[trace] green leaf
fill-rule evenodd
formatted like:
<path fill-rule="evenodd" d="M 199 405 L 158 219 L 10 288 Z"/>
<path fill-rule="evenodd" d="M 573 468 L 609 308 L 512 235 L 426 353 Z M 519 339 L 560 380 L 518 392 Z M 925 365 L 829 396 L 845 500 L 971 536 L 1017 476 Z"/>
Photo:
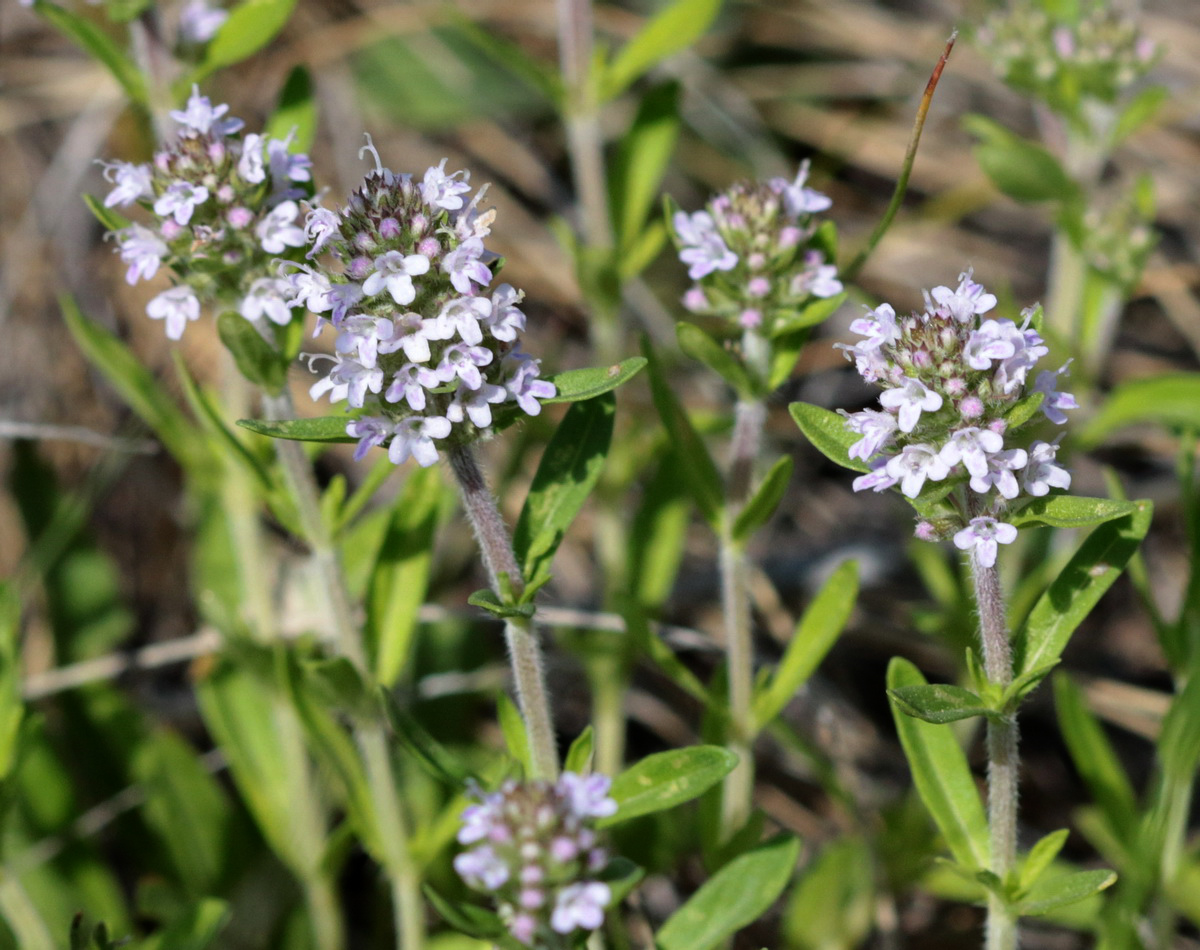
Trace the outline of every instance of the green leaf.
<path fill-rule="evenodd" d="M 796 311 L 787 311 L 775 314 L 769 325 L 769 336 L 774 340 L 794 333 L 799 330 L 813 327 L 823 322 L 841 307 L 848 298 L 848 293 L 844 292 L 831 297 L 825 298 L 814 298 Z"/>
<path fill-rule="evenodd" d="M 468 597 L 467 603 L 480 608 L 500 619 L 507 619 L 515 617 L 532 618 L 535 612 L 535 606 L 531 603 L 517 605 L 504 603 L 496 593 L 489 589 L 482 589 L 474 592 Z"/>
<path fill-rule="evenodd" d="M 597 879 L 608 884 L 611 892 L 611 899 L 608 906 L 614 908 L 618 906 L 622 900 L 629 895 L 645 875 L 645 870 L 626 858 L 618 856 L 610 860 L 609 864 L 598 873 Z"/>
<path fill-rule="evenodd" d="M 782 500 L 788 486 L 793 470 L 793 462 L 790 456 L 782 456 L 771 468 L 748 502 L 738 514 L 733 524 L 732 533 L 735 542 L 744 543 L 769 520 Z"/>
<path fill-rule="evenodd" d="M 1152 121 L 1170 97 L 1168 87 L 1161 85 L 1151 85 L 1140 91 L 1123 109 L 1112 132 L 1112 142 L 1115 146 L 1147 123 Z"/>
<path fill-rule="evenodd" d="M 290 134 L 295 133 L 290 145 L 290 151 L 306 153 L 310 150 L 315 137 L 317 118 L 317 110 L 310 73 L 304 66 L 295 66 L 290 72 L 282 90 L 276 110 L 267 122 L 263 134 L 268 139 L 286 140 Z"/>
<path fill-rule="evenodd" d="M 1102 407 L 1082 429 L 1078 436 L 1083 445 L 1092 446 L 1100 444 L 1107 436 L 1126 426 L 1151 424 L 1200 430 L 1200 373 L 1179 373 L 1159 376 L 1122 383 L 1111 392 Z"/>
<path fill-rule="evenodd" d="M 556 386 L 557 394 L 549 399 L 542 400 L 543 404 L 550 404 L 585 401 L 608 392 L 622 385 L 634 376 L 648 363 L 644 357 L 631 357 L 611 366 L 580 369 L 566 371 L 550 377 L 550 381 Z"/>
<path fill-rule="evenodd" d="M 674 0 L 659 12 L 618 52 L 602 75 L 601 94 L 604 99 L 614 98 L 643 74 L 659 63 L 690 46 L 706 32 L 715 20 L 722 6 L 721 0 Z"/>
<path fill-rule="evenodd" d="M 1091 870 L 1078 872 L 1039 881 L 1016 906 L 1018 913 L 1024 916 L 1036 916 L 1085 899 L 1111 886 L 1117 879 L 1116 873 L 1108 870 Z"/>
<path fill-rule="evenodd" d="M 1005 689 L 999 703 L 1002 710 L 1008 712 L 1015 711 L 1020 704 L 1060 662 L 1057 660 L 1026 672 L 1014 679 Z"/>
<path fill-rule="evenodd" d="M 783 946 L 800 950 L 847 950 L 864 945 L 873 925 L 876 897 L 873 876 L 863 873 L 875 860 L 872 850 L 861 838 L 852 835 L 834 838 L 806 868 L 788 900 L 782 924 L 786 940 Z"/>
<path fill-rule="evenodd" d="M 996 713 L 977 694 L 965 688 L 948 684 L 923 684 L 890 689 L 889 695 L 896 705 L 906 714 L 929 723 L 942 724 Z"/>
<path fill-rule="evenodd" d="M 1164 782 L 1168 785 L 1175 783 L 1191 783 L 1200 760 L 1200 676 L 1192 676 L 1180 692 L 1173 698 L 1157 741 L 1158 757 L 1161 764 Z"/>
<path fill-rule="evenodd" d="M 340 415 L 303 419 L 274 421 L 261 419 L 243 419 L 236 421 L 239 426 L 271 438 L 275 438 L 326 443 L 351 443 L 358 440 L 354 437 L 346 434 L 346 426 L 355 417 L 348 415 Z"/>
<path fill-rule="evenodd" d="M 590 771 L 594 747 L 594 731 L 592 726 L 588 725 L 572 743 L 564 760 L 563 767 L 564 771 L 582 774 Z"/>
<path fill-rule="evenodd" d="M 780 835 L 729 862 L 700 887 L 685 904 L 669 917 L 655 936 L 657 950 L 709 950 L 763 915 L 781 893 L 790 880 L 798 859 L 800 846 L 798 839 L 788 835 Z"/>
<path fill-rule="evenodd" d="M 903 712 L 893 699 L 892 705 L 895 723 L 919 794 L 958 863 L 971 870 L 988 867 L 990 850 L 987 820 L 965 755 L 952 730 L 915 719 Z M 889 691 L 926 684 L 924 678 L 913 664 L 897 656 L 889 665 L 887 679 Z"/>
<path fill-rule="evenodd" d="M 181 466 L 193 474 L 212 469 L 212 460 L 196 428 L 128 347 L 113 334 L 85 317 L 69 295 L 61 295 L 59 302 L 67 326 L 84 355 L 105 377 L 126 403 L 155 434 Z"/>
<path fill-rule="evenodd" d="M 821 453 L 834 462 L 852 470 L 865 473 L 870 471 L 870 467 L 862 460 L 849 458 L 848 449 L 861 438 L 847 428 L 845 418 L 837 413 L 808 403 L 796 402 L 788 407 L 794 420 L 803 433 Z"/>
<path fill-rule="evenodd" d="M 982 169 L 1001 192 L 1020 202 L 1035 202 L 1049 200 L 1068 200 L 1078 192 L 1078 186 L 1073 182 L 1053 155 L 1041 146 L 1015 135 L 994 121 L 976 115 L 965 117 L 964 126 L 982 142 L 975 149 L 975 155 Z"/>
<path fill-rule="evenodd" d="M 512 758 L 521 764 L 525 775 L 532 775 L 532 751 L 524 721 L 517 706 L 506 693 L 500 693 L 497 698 L 497 708 L 498 718 L 508 751 Z"/>
<path fill-rule="evenodd" d="M 659 187 L 672 155 L 678 135 L 680 120 L 678 111 L 680 88 L 676 81 L 653 86 L 643 97 L 629 130 L 619 144 L 609 169 L 609 192 L 612 204 L 612 218 L 622 258 L 629 253 L 646 226 L 647 218 L 655 204 Z"/>
<path fill-rule="evenodd" d="M 680 348 L 684 353 L 707 366 L 723 379 L 742 397 L 754 398 L 763 396 L 762 385 L 753 379 L 740 359 L 694 323 L 676 323 L 676 334 Z"/>
<path fill-rule="evenodd" d="M 378 723 L 384 715 L 380 691 L 344 655 L 312 660 L 301 663 L 305 689 L 329 711 L 344 714 L 363 722 Z"/>
<path fill-rule="evenodd" d="M 1053 662 L 1060 657 L 1071 635 L 1116 579 L 1138 547 L 1150 525 L 1153 507 L 1149 501 L 1137 501 L 1135 513 L 1101 525 L 1094 530 L 1034 606 L 1014 639 L 1015 670 L 1020 675 Z"/>
<path fill-rule="evenodd" d="M 463 788 L 468 782 L 480 779 L 466 764 L 431 735 L 409 709 L 401 705 L 393 691 L 383 690 L 388 719 L 395 732 L 397 740 L 425 771 L 439 781 L 452 788 Z"/>
<path fill-rule="evenodd" d="M 691 511 L 689 495 L 679 476 L 678 455 L 668 447 L 656 455 L 659 459 L 658 468 L 643 489 L 641 505 L 635 514 L 629 535 L 628 558 L 630 566 L 629 575 L 634 601 L 649 611 L 658 608 L 669 596 L 681 563 Z"/>
<path fill-rule="evenodd" d="M 1020 400 L 1004 415 L 1007 431 L 1011 431 L 1023 425 L 1035 416 L 1040 409 L 1046 397 L 1045 393 L 1039 392 L 1034 392 Z"/>
<path fill-rule="evenodd" d="M 204 950 L 214 945 L 231 916 L 229 906 L 225 901 L 209 897 L 201 900 L 187 909 L 164 929 L 154 934 L 139 946 L 140 950 Z"/>
<path fill-rule="evenodd" d="M 643 815 L 671 808 L 697 797 L 720 781 L 736 766 L 737 756 L 719 746 L 701 745 L 649 755 L 622 772 L 613 780 L 610 796 L 618 802 L 618 811 L 612 816 L 598 821 L 602 828 Z"/>
<path fill-rule="evenodd" d="M 227 311 L 217 317 L 217 328 L 220 339 L 233 356 L 238 369 L 246 379 L 273 394 L 281 392 L 286 382 L 288 364 L 274 348 L 258 331 L 251 322 L 236 312 Z"/>
<path fill-rule="evenodd" d="M 552 559 L 566 532 L 594 488 L 603 468 L 611 440 L 616 399 L 609 393 L 571 406 L 545 449 L 514 530 L 513 540 L 514 552 L 527 582 L 535 587 L 549 577 Z"/>
<path fill-rule="evenodd" d="M 107 34 L 89 20 L 53 3 L 36 0 L 34 9 L 49 21 L 53 26 L 79 46 L 108 70 L 121 86 L 131 101 L 145 108 L 148 103 L 145 79 L 134 61 L 125 54 Z"/>
<path fill-rule="evenodd" d="M 1010 514 L 1006 519 L 1018 527 L 1034 524 L 1039 524 L 1062 528 L 1076 528 L 1096 525 L 1135 513 L 1137 509 L 1136 503 L 1109 499 L 1080 497 L 1072 495 L 1053 495 L 1036 499 Z"/>
<path fill-rule="evenodd" d="M 1019 887 L 1022 893 L 1027 893 L 1033 884 L 1041 877 L 1061 851 L 1069 835 L 1069 829 L 1060 829 L 1041 838 L 1030 851 L 1021 867 L 1019 878 Z"/>
<path fill-rule="evenodd" d="M 681 463 L 680 478 L 687 486 L 702 515 L 715 530 L 719 528 L 724 504 L 724 487 L 716 466 L 699 436 L 676 397 L 648 340 L 643 346 L 648 358 L 653 400 Z"/>
<path fill-rule="evenodd" d="M 798 623 L 792 638 L 776 670 L 755 697 L 753 706 L 756 731 L 765 728 L 782 710 L 809 678 L 842 632 L 853 608 L 858 592 L 858 567 L 856 562 L 846 560 L 834 571 L 816 595 Z"/>
<path fill-rule="evenodd" d="M 111 208 L 105 207 L 99 199 L 85 192 L 82 196 L 84 202 L 97 220 L 110 232 L 116 232 L 130 225 L 131 221 Z"/>
<path fill-rule="evenodd" d="M 245 0 L 240 5 L 234 8 L 206 49 L 205 57 L 199 68 L 195 81 L 206 76 L 219 69 L 244 60 L 265 47 L 285 26 L 296 4 L 296 0 Z"/>
<path fill-rule="evenodd" d="M 496 945 L 506 950 L 520 950 L 523 946 L 510 936 L 504 924 L 496 914 L 479 906 L 448 900 L 425 883 L 422 888 L 426 897 L 437 913 L 454 929 L 470 937 Z"/>
<path fill-rule="evenodd" d="M 1082 692 L 1065 674 L 1056 675 L 1053 682 L 1058 723 L 1072 761 L 1096 803 L 1113 829 L 1124 829 L 1138 810 L 1134 790 L 1112 746 L 1095 716 L 1088 710 Z"/>

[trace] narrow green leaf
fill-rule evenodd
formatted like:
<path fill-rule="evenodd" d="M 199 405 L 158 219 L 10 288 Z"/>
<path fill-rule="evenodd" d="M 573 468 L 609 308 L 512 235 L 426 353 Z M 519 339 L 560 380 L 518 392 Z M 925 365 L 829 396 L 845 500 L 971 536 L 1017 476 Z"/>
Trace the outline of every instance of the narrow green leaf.
<path fill-rule="evenodd" d="M 1126 426 L 1152 424 L 1174 427 L 1184 427 L 1200 430 L 1200 373 L 1182 373 L 1157 376 L 1123 383 L 1113 389 L 1100 409 L 1077 435 L 1083 445 L 1096 446 L 1114 432 Z"/>
<path fill-rule="evenodd" d="M 1034 417 L 1041 408 L 1046 396 L 1041 392 L 1034 392 L 1019 400 L 1004 416 L 1007 427 L 1007 431 L 1011 431 L 1023 425 Z"/>
<path fill-rule="evenodd" d="M 990 851 L 988 826 L 981 801 L 965 755 L 951 729 L 911 718 L 892 700 L 894 720 L 919 794 L 942 834 L 951 852 L 959 863 L 967 868 L 981 869 L 988 867 Z M 894 658 L 889 665 L 887 680 L 889 691 L 912 686 L 925 685 L 925 679 L 913 664 L 901 658 Z"/>
<path fill-rule="evenodd" d="M 755 382 L 740 359 L 695 324 L 681 322 L 676 324 L 676 334 L 680 348 L 684 353 L 707 366 L 728 383 L 740 396 L 751 398 L 763 396 L 762 385 Z"/>
<path fill-rule="evenodd" d="M 237 313 L 228 311 L 217 316 L 217 328 L 220 339 L 233 356 L 238 369 L 246 379 L 273 394 L 279 394 L 286 382 L 288 364 L 274 348 L 265 340 L 252 323 Z"/>
<path fill-rule="evenodd" d="M 485 28 L 473 21 L 464 13 L 450 7 L 444 11 L 463 38 L 493 62 L 521 80 L 549 103 L 560 107 L 563 99 L 562 82 L 554 66 L 532 55 L 519 44 L 506 39 L 495 30 Z"/>
<path fill-rule="evenodd" d="M 138 947 L 142 950 L 203 950 L 214 946 L 231 915 L 227 902 L 214 898 L 208 897 L 189 907 L 177 918 L 171 921 L 166 928 L 154 934 Z"/>
<path fill-rule="evenodd" d="M 657 950 L 709 950 L 763 915 L 781 893 L 790 880 L 798 859 L 800 846 L 799 840 L 788 835 L 781 835 L 732 860 L 709 879 L 687 902 L 668 918 L 655 936 Z"/>
<path fill-rule="evenodd" d="M 689 494 L 679 475 L 678 455 L 667 446 L 661 454 L 658 467 L 643 490 L 642 503 L 635 515 L 629 537 L 629 577 L 635 602 L 648 610 L 657 609 L 669 596 L 681 563 L 691 511 Z"/>
<path fill-rule="evenodd" d="M 1057 660 L 1026 672 L 1019 676 L 1005 689 L 999 704 L 1003 710 L 1014 711 L 1021 703 L 1060 662 Z"/>
<path fill-rule="evenodd" d="M 285 140 L 294 133 L 290 147 L 292 151 L 306 153 L 310 150 L 315 137 L 317 118 L 317 106 L 314 98 L 310 73 L 304 66 L 298 65 L 291 70 L 282 90 L 276 110 L 267 122 L 264 131 L 264 137 Z"/>
<path fill-rule="evenodd" d="M 365 722 L 376 724 L 381 721 L 383 713 L 382 699 L 379 690 L 344 655 L 305 661 L 301 665 L 305 688 L 327 711 Z"/>
<path fill-rule="evenodd" d="M 793 462 L 790 456 L 784 456 L 776 461 L 743 509 L 737 515 L 732 530 L 734 540 L 742 544 L 768 522 L 783 498 L 789 483 L 793 470 Z"/>
<path fill-rule="evenodd" d="M 534 585 L 549 576 L 551 561 L 566 532 L 592 491 L 600 475 L 610 446 L 615 410 L 615 397 L 610 393 L 571 406 L 545 449 L 516 525 L 513 538 L 514 551 L 526 581 Z"/>
<path fill-rule="evenodd" d="M 834 462 L 852 470 L 865 473 L 871 470 L 863 460 L 849 458 L 848 449 L 861 438 L 848 429 L 844 417 L 832 411 L 807 403 L 797 402 L 790 405 L 789 410 L 794 420 L 803 433 L 821 453 Z"/>
<path fill-rule="evenodd" d="M 908 715 L 929 723 L 943 724 L 979 716 L 986 716 L 995 712 L 980 697 L 970 690 L 950 684 L 923 684 L 898 688 L 889 690 L 889 696 L 900 709 Z"/>
<path fill-rule="evenodd" d="M 822 323 L 842 306 L 848 298 L 848 293 L 844 292 L 831 297 L 825 298 L 813 298 L 798 310 L 780 312 L 773 315 L 769 327 L 769 336 L 773 339 L 778 339 L 803 329 L 807 329 Z"/>
<path fill-rule="evenodd" d="M 1014 639 L 1015 667 L 1019 675 L 1057 660 L 1065 648 L 1070 636 L 1116 579 L 1138 547 L 1150 525 L 1153 505 L 1147 501 L 1137 501 L 1134 513 L 1099 526 L 1089 536 L 1035 605 Z"/>
<path fill-rule="evenodd" d="M 638 373 L 648 363 L 644 357 L 631 357 L 611 366 L 569 370 L 550 377 L 550 381 L 556 386 L 557 394 L 553 397 L 542 401 L 547 404 L 585 401 L 606 393 L 622 385 Z"/>
<path fill-rule="evenodd" d="M 509 753 L 522 767 L 526 776 L 532 774 L 532 750 L 529 743 L 526 727 L 518 708 L 506 693 L 500 693 L 497 699 L 497 709 L 499 722 Z"/>
<path fill-rule="evenodd" d="M 1088 710 L 1082 692 L 1065 674 L 1055 675 L 1053 683 L 1058 724 L 1074 765 L 1087 786 L 1091 795 L 1114 829 L 1124 829 L 1138 810 L 1136 797 L 1128 777 L 1096 717 Z"/>
<path fill-rule="evenodd" d="M 425 896 L 442 919 L 454 929 L 470 937 L 490 943 L 507 950 L 524 946 L 515 941 L 509 934 L 504 924 L 496 914 L 479 906 L 460 902 L 452 902 L 426 884 L 422 886 Z"/>
<path fill-rule="evenodd" d="M 203 469 L 211 469 L 212 461 L 196 428 L 128 347 L 113 334 L 85 317 L 69 295 L 61 295 L 59 302 L 67 326 L 84 355 L 105 377 L 126 403 L 151 429 L 172 455 L 185 469 L 195 475 Z"/>
<path fill-rule="evenodd" d="M 1117 879 L 1116 873 L 1108 870 L 1091 870 L 1078 872 L 1039 881 L 1025 898 L 1016 905 L 1017 912 L 1024 916 L 1036 916 L 1085 899 L 1111 886 Z"/>
<path fill-rule="evenodd" d="M 680 477 L 687 485 L 702 515 L 715 529 L 719 526 L 724 503 L 724 490 L 722 480 L 716 466 L 695 429 L 674 394 L 647 339 L 643 346 L 650 361 L 649 368 L 653 400 L 681 463 Z"/>
<path fill-rule="evenodd" d="M 563 767 L 564 771 L 582 774 L 590 770 L 594 747 L 594 730 L 589 724 L 572 743 L 565 758 Z"/>
<path fill-rule="evenodd" d="M 788 900 L 782 924 L 786 940 L 784 946 L 798 950 L 846 950 L 864 945 L 874 923 L 876 895 L 872 876 L 863 873 L 875 860 L 870 847 L 859 837 L 851 835 L 836 838 L 807 866 Z"/>
<path fill-rule="evenodd" d="M 1030 851 L 1020 869 L 1019 884 L 1022 893 L 1027 893 L 1033 884 L 1038 881 L 1061 851 L 1069 836 L 1069 829 L 1060 829 L 1041 838 Z"/>
<path fill-rule="evenodd" d="M 1132 514 L 1137 510 L 1136 503 L 1111 499 L 1079 497 L 1072 495 L 1053 495 L 1036 499 L 1010 514 L 1007 520 L 1018 527 L 1034 524 L 1040 524 L 1062 528 L 1089 527 Z"/>
<path fill-rule="evenodd" d="M 208 46 L 197 79 L 207 76 L 219 69 L 244 60 L 265 47 L 285 26 L 296 4 L 296 0 L 246 0 L 231 11 L 230 15 Z"/>
<path fill-rule="evenodd" d="M 473 780 L 478 781 L 479 777 L 466 764 L 431 735 L 407 707 L 401 705 L 393 691 L 385 689 L 381 691 L 385 701 L 388 719 L 395 732 L 396 738 L 428 774 L 451 788 L 462 788 Z"/>
<path fill-rule="evenodd" d="M 82 196 L 84 202 L 97 220 L 101 224 L 110 232 L 115 232 L 129 226 L 130 220 L 111 208 L 105 207 L 101 201 L 91 194 L 85 193 Z"/>
<path fill-rule="evenodd" d="M 35 0 L 34 9 L 60 31 L 106 68 L 121 86 L 131 101 L 145 108 L 148 102 L 145 79 L 133 60 L 125 54 L 107 34 L 89 20 L 53 3 L 42 0 Z"/>
<path fill-rule="evenodd" d="M 1078 186 L 1073 182 L 1053 155 L 1039 145 L 1017 136 L 996 122 L 977 115 L 965 117 L 964 126 L 982 142 L 974 150 L 980 166 L 1000 191 L 1018 201 L 1031 202 L 1050 200 L 1066 201 L 1078 192 Z"/>
<path fill-rule="evenodd" d="M 1153 120 L 1170 97 L 1170 92 L 1166 86 L 1156 84 L 1141 90 L 1123 109 L 1112 132 L 1112 141 L 1115 146 L 1147 123 Z"/>
<path fill-rule="evenodd" d="M 800 329 L 780 335 L 772 340 L 772 352 L 767 383 L 767 390 L 773 392 L 790 378 L 800 354 L 810 335 L 810 329 Z"/>
<path fill-rule="evenodd" d="M 715 20 L 722 6 L 721 0 L 673 0 L 659 12 L 618 52 L 602 75 L 602 98 L 613 99 L 644 73 L 659 63 L 690 46 L 706 32 Z"/>
<path fill-rule="evenodd" d="M 1157 742 L 1158 754 L 1162 769 L 1164 782 L 1168 785 L 1175 783 L 1192 783 L 1200 758 L 1200 676 L 1193 675 L 1179 694 L 1173 698 Z"/>
<path fill-rule="evenodd" d="M 858 592 L 858 567 L 855 561 L 846 561 L 835 570 L 816 595 L 800 620 L 777 669 L 754 699 L 754 718 L 757 731 L 765 728 L 782 710 L 813 673 L 843 630 L 855 603 Z"/>
<path fill-rule="evenodd" d="M 346 426 L 355 417 L 348 415 L 341 415 L 302 419 L 277 421 L 258 419 L 243 419 L 236 421 L 239 426 L 272 438 L 328 443 L 350 443 L 358 440 L 354 437 L 346 434 Z"/>
<path fill-rule="evenodd" d="M 467 600 L 468 604 L 481 608 L 496 617 L 503 620 L 515 617 L 531 618 L 535 612 L 535 606 L 531 603 L 517 605 L 504 602 L 495 592 L 488 589 L 480 589 L 469 595 Z"/>
<path fill-rule="evenodd" d="M 605 827 L 647 814 L 668 809 L 697 797 L 717 783 L 736 766 L 737 756 L 718 746 L 700 745 L 650 755 L 621 772 L 613 781 L 610 795 L 618 802 L 618 810 L 613 816 L 600 820 L 599 825 Z"/>
<path fill-rule="evenodd" d="M 645 227 L 648 215 L 657 202 L 657 193 L 675 147 L 680 123 L 678 111 L 680 88 L 676 81 L 653 86 L 643 97 L 629 130 L 619 144 L 610 167 L 609 178 L 609 193 L 612 199 L 612 218 L 622 256 L 628 254 Z"/>

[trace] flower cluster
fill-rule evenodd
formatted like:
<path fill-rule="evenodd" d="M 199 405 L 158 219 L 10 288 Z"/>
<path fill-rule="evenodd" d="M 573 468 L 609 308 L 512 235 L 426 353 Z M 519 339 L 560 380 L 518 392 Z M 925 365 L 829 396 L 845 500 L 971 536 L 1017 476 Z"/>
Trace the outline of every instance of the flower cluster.
<path fill-rule="evenodd" d="M 179 339 L 188 323 L 199 318 L 202 302 L 232 307 L 267 331 L 263 319 L 282 326 L 293 320 L 292 304 L 287 303 L 289 284 L 278 276 L 273 263 L 279 256 L 293 254 L 306 243 L 298 201 L 309 194 L 311 160 L 290 150 L 290 141 L 242 133 L 243 121 L 228 116 L 228 105 L 214 105 L 195 88 L 185 109 L 169 113 L 179 127 L 177 135 L 154 155 L 151 163 L 135 164 L 119 161 L 105 164 L 105 178 L 114 186 L 103 203 L 109 208 L 140 204 L 154 215 L 152 226 L 133 223 L 113 233 L 130 284 L 153 277 L 165 264 L 181 282 L 153 298 L 146 307 L 149 317 L 164 320 L 168 338 Z"/>
<path fill-rule="evenodd" d="M 583 776 L 567 772 L 554 783 L 509 781 L 490 795 L 474 790 L 479 802 L 466 808 L 457 841 L 471 847 L 455 857 L 454 868 L 471 888 L 493 896 L 501 916 L 513 936 L 525 945 L 549 948 L 571 945 L 565 938 L 578 930 L 587 931 L 599 928 L 612 897 L 610 888 L 594 876 L 608 864 L 608 853 L 597 845 L 597 835 L 591 826 L 596 819 L 614 815 L 618 805 L 608 794 L 611 780 L 601 775 Z"/>
<path fill-rule="evenodd" d="M 817 227 L 813 216 L 832 207 L 830 198 L 806 186 L 808 163 L 803 164 L 794 180 L 774 178 L 765 183 L 739 183 L 713 198 L 701 212 L 676 212 L 671 221 L 681 261 L 688 266 L 689 277 L 697 283 L 684 294 L 683 305 L 694 314 L 724 318 L 740 329 L 768 336 L 795 310 L 814 297 L 829 298 L 843 291 L 836 270 L 813 240 Z"/>
<path fill-rule="evenodd" d="M 1086 121 L 1080 110 L 1086 100 L 1111 105 L 1149 71 L 1157 56 L 1157 46 L 1140 32 L 1135 23 L 1101 0 L 1087 0 L 1073 8 L 1074 16 L 1055 16 L 1047 12 L 1045 2 L 1022 0 L 991 16 L 978 33 L 979 45 L 1009 85 L 1042 99 L 1062 115 Z"/>
<path fill-rule="evenodd" d="M 555 385 L 540 378 L 539 361 L 522 351 L 518 338 L 527 320 L 518 306 L 524 295 L 505 282 L 489 290 L 495 258 L 483 245 L 495 213 L 478 211 L 482 189 L 472 197 L 467 172 L 445 173 L 445 160 L 418 179 L 383 168 L 376 153 L 376 167 L 339 211 L 316 206 L 307 216 L 303 239 L 310 263 L 281 264 L 288 306 L 303 305 L 318 316 L 318 332 L 329 321 L 337 332 L 331 367 L 310 391 L 314 399 L 324 395 L 368 412 L 347 423 L 347 433 L 358 439 L 357 459 L 373 446 L 389 445 L 389 458 L 398 465 L 411 456 L 424 467 L 438 461 L 437 440 L 458 444 L 473 441 L 491 429 L 494 411 L 509 403 L 530 416 L 540 413 L 540 400 L 555 396 Z"/>
<path fill-rule="evenodd" d="M 849 456 L 870 464 L 871 472 L 855 479 L 854 490 L 883 490 L 897 485 L 907 498 L 917 499 L 931 482 L 968 483 L 956 517 L 918 523 L 917 536 L 930 540 L 952 535 L 957 547 L 972 550 L 985 567 L 994 564 L 998 545 L 1014 541 L 1017 529 L 1002 520 L 1007 505 L 1022 492 L 1043 497 L 1053 488 L 1068 489 L 1071 475 L 1056 463 L 1057 442 L 1035 441 L 1023 448 L 1015 443 L 1018 432 L 1027 421 L 1022 399 L 1040 394 L 1040 410 L 1055 425 L 1066 422 L 1065 409 L 1078 408 L 1074 396 L 1055 390 L 1057 377 L 1068 368 L 1039 372 L 1030 387 L 1030 373 L 1049 349 L 1032 325 L 1035 311 L 1026 311 L 1021 326 L 1010 320 L 985 318 L 997 300 L 966 272 L 955 289 L 939 285 L 926 295 L 926 310 L 902 318 L 886 303 L 851 324 L 851 330 L 864 338 L 854 345 L 839 344 L 866 380 L 884 387 L 879 410 L 869 409 L 846 415 L 846 427 L 860 437 L 849 449 Z"/>

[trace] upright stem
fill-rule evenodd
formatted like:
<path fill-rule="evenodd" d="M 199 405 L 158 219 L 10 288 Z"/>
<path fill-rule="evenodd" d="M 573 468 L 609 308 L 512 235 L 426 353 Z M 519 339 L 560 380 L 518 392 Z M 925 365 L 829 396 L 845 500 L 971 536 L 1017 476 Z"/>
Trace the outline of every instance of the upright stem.
<path fill-rule="evenodd" d="M 558 776 L 558 760 L 540 647 L 532 620 L 525 617 L 513 617 L 506 620 L 505 633 L 520 708 L 528 736 L 532 778 L 552 781 Z M 458 483 L 466 512 L 475 532 L 490 582 L 497 593 L 502 592 L 501 575 L 506 575 L 509 589 L 518 597 L 524 588 L 522 573 L 515 556 L 510 535 L 470 446 L 460 445 L 448 449 L 450 465 Z"/>
<path fill-rule="evenodd" d="M 738 764 L 724 781 L 722 803 L 722 838 L 727 841 L 745 822 L 751 813 L 754 781 L 753 742 L 753 650 L 751 600 L 749 590 L 749 570 L 743 544 L 732 536 L 733 523 L 749 498 L 755 462 L 759 456 L 767 407 L 759 400 L 740 399 L 736 405 L 724 520 L 720 536 L 720 566 L 723 616 L 725 629 L 729 704 L 729 732 L 726 745 L 738 758 Z"/>
<path fill-rule="evenodd" d="M 420 950 L 424 943 L 423 903 L 420 888 L 420 876 L 408 850 L 409 837 L 397 782 L 392 767 L 386 736 L 380 724 L 361 724 L 356 729 L 356 740 L 364 763 L 371 801 L 391 888 L 398 950 Z M 321 511 L 319 490 L 309 462 L 298 442 L 276 440 L 277 455 L 298 509 L 298 514 L 322 582 L 321 586 L 335 630 L 338 650 L 366 677 L 370 677 L 368 659 L 334 542 Z M 290 394 L 285 390 L 281 395 L 263 395 L 264 409 L 270 419 L 289 418 L 294 415 Z"/>
<path fill-rule="evenodd" d="M 1003 882 L 1014 868 L 1016 860 L 1019 755 L 1016 713 L 1003 718 L 989 718 L 987 725 L 988 785 L 988 811 L 991 851 L 991 869 Z M 984 566 L 974 553 L 971 559 L 976 601 L 979 613 L 985 672 L 992 683 L 1004 688 L 1012 682 L 1012 653 L 1007 629 L 1005 608 L 998 571 L 995 566 Z M 1016 918 L 997 895 L 989 893 L 986 950 L 1015 950 L 1018 940 Z"/>

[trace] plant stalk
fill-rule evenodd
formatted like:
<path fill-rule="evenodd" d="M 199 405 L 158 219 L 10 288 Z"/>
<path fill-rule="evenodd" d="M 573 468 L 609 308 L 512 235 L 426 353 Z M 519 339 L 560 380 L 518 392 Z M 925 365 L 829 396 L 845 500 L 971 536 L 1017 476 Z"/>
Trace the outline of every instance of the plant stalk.
<path fill-rule="evenodd" d="M 987 722 L 988 789 L 988 816 L 990 833 L 991 871 L 1004 882 L 1015 868 L 1017 847 L 1017 818 L 1019 763 L 1017 719 L 1015 713 L 1003 718 L 989 718 Z M 983 651 L 985 672 L 990 682 L 1002 688 L 1011 684 L 1013 676 L 1012 652 L 1007 629 L 1006 614 L 998 570 L 995 566 L 983 566 L 974 552 L 970 561 L 980 622 L 980 635 Z M 998 895 L 989 892 L 986 938 L 986 950 L 1015 950 L 1018 942 L 1017 918 Z"/>
<path fill-rule="evenodd" d="M 554 781 L 558 774 L 558 759 L 540 646 L 532 618 L 516 616 L 506 619 L 505 635 L 520 708 L 528 736 L 532 779 Z M 490 582 L 497 594 L 503 596 L 502 574 L 513 595 L 519 597 L 524 587 L 523 576 L 513 549 L 511 537 L 470 445 L 456 445 L 448 450 L 449 463 L 458 483 L 466 512 L 475 532 Z"/>

